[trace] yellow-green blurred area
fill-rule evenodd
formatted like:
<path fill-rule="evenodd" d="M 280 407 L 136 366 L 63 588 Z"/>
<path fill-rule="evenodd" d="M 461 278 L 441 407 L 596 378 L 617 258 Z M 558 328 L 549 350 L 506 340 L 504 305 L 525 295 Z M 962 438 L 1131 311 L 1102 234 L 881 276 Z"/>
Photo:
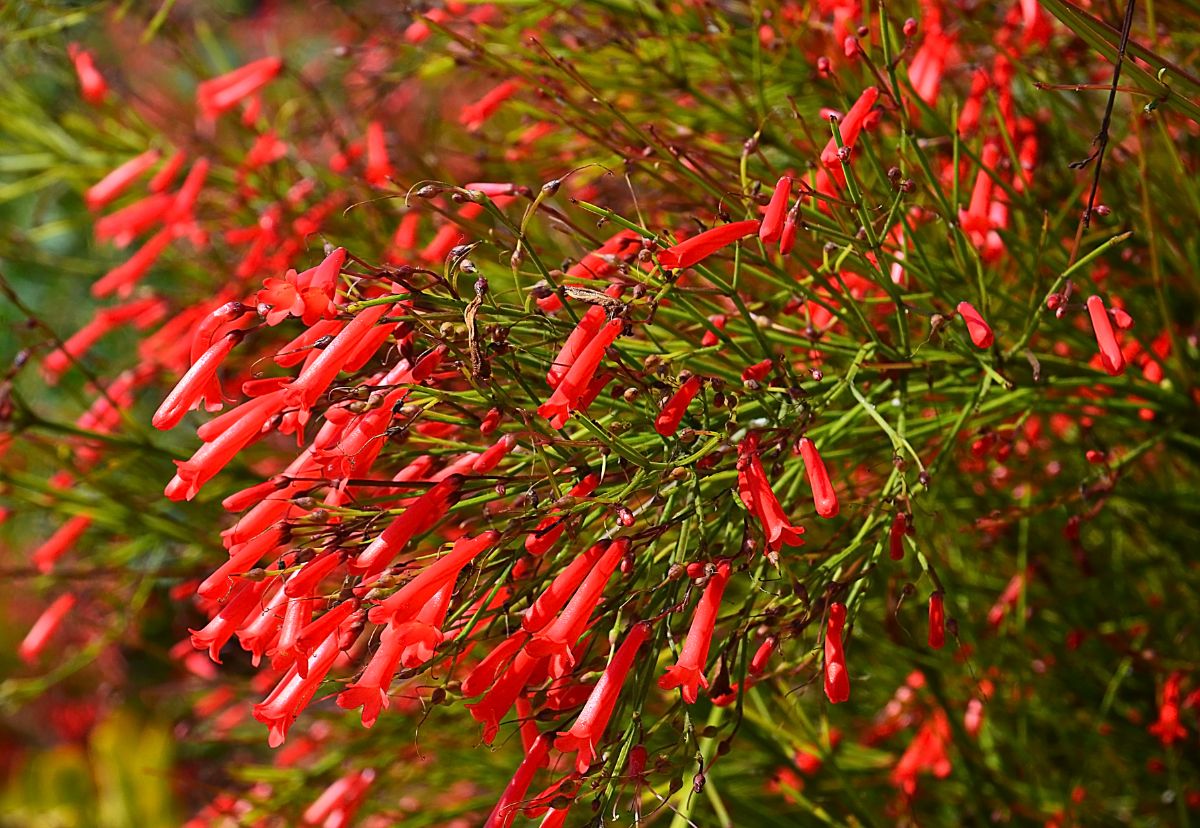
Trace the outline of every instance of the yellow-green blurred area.
<path fill-rule="evenodd" d="M 7 777 L 0 798 L 0 825 L 18 828 L 107 828 L 175 826 L 180 823 L 171 784 L 173 741 L 167 725 L 141 719 L 132 713 L 117 709 L 100 720 L 82 742 L 62 742 L 41 747 L 15 747 L 10 744 L 3 747 Z"/>

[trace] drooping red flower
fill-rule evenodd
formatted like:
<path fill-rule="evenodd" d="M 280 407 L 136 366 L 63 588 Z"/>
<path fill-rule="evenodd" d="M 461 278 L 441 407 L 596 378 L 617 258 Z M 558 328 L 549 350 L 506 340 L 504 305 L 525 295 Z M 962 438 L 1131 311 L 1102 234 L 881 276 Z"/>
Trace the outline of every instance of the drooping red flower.
<path fill-rule="evenodd" d="M 849 678 L 844 656 L 842 634 L 846 616 L 846 609 L 843 604 L 835 602 L 829 605 L 824 650 L 824 687 L 826 695 L 833 704 L 848 701 L 850 692 Z"/>
<path fill-rule="evenodd" d="M 749 675 L 753 677 L 759 677 L 765 672 L 769 659 L 778 647 L 779 641 L 778 636 L 772 635 L 765 638 L 751 658 L 748 668 Z"/>
<path fill-rule="evenodd" d="M 526 538 L 524 544 L 526 551 L 533 555 L 543 555 L 554 546 L 565 530 L 566 526 L 565 517 L 558 515 L 550 515 L 542 520 Z M 568 491 L 567 496 L 573 498 L 584 498 L 590 496 L 599 485 L 600 477 L 594 473 L 589 473 Z"/>
<path fill-rule="evenodd" d="M 567 270 L 567 276 L 574 278 L 591 278 L 595 279 L 606 278 L 617 271 L 618 264 L 640 248 L 642 237 L 634 231 L 627 229 L 621 229 L 605 241 L 600 247 L 584 256 Z"/>
<path fill-rule="evenodd" d="M 26 664 L 35 662 L 62 624 L 67 614 L 74 608 L 77 599 L 73 593 L 64 593 L 49 605 L 38 618 L 17 648 L 17 654 Z"/>
<path fill-rule="evenodd" d="M 462 109 L 459 120 L 467 129 L 473 132 L 481 128 L 486 121 L 498 110 L 501 105 L 518 91 L 519 86 L 515 80 L 506 80 L 490 90 L 478 100 Z"/>
<path fill-rule="evenodd" d="M 938 708 L 923 724 L 915 737 L 898 761 L 891 774 L 892 782 L 907 795 L 912 796 L 916 791 L 918 776 L 922 771 L 929 771 L 937 778 L 944 778 L 949 775 L 952 769 L 947 749 L 950 739 L 950 730 L 949 723 L 944 712 Z"/>
<path fill-rule="evenodd" d="M 1180 697 L 1183 674 L 1179 671 L 1173 671 L 1164 682 L 1159 710 L 1158 719 L 1148 727 L 1150 733 L 1158 737 L 1164 746 L 1169 747 L 1176 741 L 1187 738 L 1187 731 L 1180 722 Z"/>
<path fill-rule="evenodd" d="M 195 407 L 215 379 L 217 369 L 232 350 L 241 340 L 244 335 L 239 331 L 233 331 L 214 342 L 188 370 L 164 400 L 152 418 L 152 425 L 161 430 L 171 429 L 180 422 L 189 410 Z M 218 389 L 217 399 L 219 402 L 220 394 Z"/>
<path fill-rule="evenodd" d="M 348 826 L 364 800 L 367 791 L 376 776 L 374 769 L 367 768 L 349 772 L 330 785 L 303 813 L 302 820 L 305 825 L 312 826 L 322 825 L 326 828 L 342 828 Z"/>
<path fill-rule="evenodd" d="M 990 327 L 976 309 L 965 300 L 958 304 L 957 309 L 967 326 L 969 335 L 973 343 L 977 348 L 984 349 L 990 348 L 994 341 L 994 336 Z"/>
<path fill-rule="evenodd" d="M 251 400 L 223 415 L 228 418 L 228 427 L 203 444 L 188 461 L 176 461 L 177 472 L 166 488 L 165 493 L 168 498 L 174 500 L 192 499 L 202 486 L 228 464 L 238 452 L 261 434 L 263 427 L 272 416 L 279 412 L 284 404 L 283 389 Z"/>
<path fill-rule="evenodd" d="M 784 546 L 799 546 L 803 544 L 804 528 L 791 525 L 771 488 L 758 456 L 757 436 L 750 434 L 744 439 L 739 447 L 738 474 L 738 488 L 741 499 L 751 513 L 759 519 L 766 534 L 768 552 L 777 552 Z"/>
<path fill-rule="evenodd" d="M 555 747 L 562 752 L 577 751 L 575 766 L 578 772 L 584 773 L 591 764 L 612 715 L 622 687 L 639 649 L 649 636 L 651 631 L 650 624 L 644 621 L 636 624 L 630 629 L 621 645 L 613 656 L 573 725 L 567 732 L 559 735 L 555 742 Z"/>
<path fill-rule="evenodd" d="M 68 520 L 31 554 L 31 561 L 40 573 L 48 573 L 53 569 L 55 564 L 63 555 L 67 553 L 92 524 L 92 519 L 85 515 L 77 515 Z"/>
<path fill-rule="evenodd" d="M 96 210 L 113 200 L 131 186 L 134 181 L 150 169 L 160 158 L 159 150 L 151 149 L 140 154 L 118 166 L 85 192 L 85 202 L 90 209 Z"/>
<path fill-rule="evenodd" d="M 687 378 L 671 396 L 655 420 L 655 429 L 661 436 L 668 437 L 674 435 L 689 405 L 701 388 L 701 378 L 694 375 Z"/>
<path fill-rule="evenodd" d="M 546 765 L 549 760 L 549 750 L 554 741 L 555 736 L 552 732 L 540 733 L 531 746 L 527 748 L 525 756 L 484 824 L 484 828 L 509 828 L 515 819 L 534 776 L 538 769 Z"/>
<path fill-rule="evenodd" d="M 147 186 L 151 193 L 160 194 L 167 190 L 187 160 L 187 154 L 182 150 L 176 150 L 150 180 Z"/>
<path fill-rule="evenodd" d="M 872 86 L 865 89 L 838 125 L 842 146 L 852 150 L 865 126 L 879 95 L 878 89 Z M 831 137 L 820 154 L 820 161 L 841 187 L 845 185 L 845 175 L 839 155 L 838 141 Z"/>
<path fill-rule="evenodd" d="M 901 561 L 904 556 L 904 537 L 909 531 L 907 514 L 899 511 L 894 517 L 889 532 L 889 555 L 892 560 Z"/>
<path fill-rule="evenodd" d="M 692 622 L 678 660 L 658 681 L 658 686 L 665 691 L 680 686 L 684 701 L 689 704 L 696 703 L 700 686 L 707 689 L 708 685 L 704 672 L 722 596 L 731 575 L 731 566 L 726 560 L 718 564 L 715 574 L 711 575 L 693 615 Z"/>
<path fill-rule="evenodd" d="M 806 437 L 800 440 L 799 447 L 813 495 L 817 515 L 826 518 L 832 518 L 839 513 L 839 502 L 825 466 L 812 440 Z"/>
<path fill-rule="evenodd" d="M 500 534 L 495 531 L 487 531 L 474 538 L 464 536 L 455 541 L 450 552 L 422 569 L 420 573 L 395 593 L 370 610 L 369 618 L 373 623 L 400 622 L 411 619 L 448 584 L 452 584 L 462 569 L 481 553 L 495 544 Z M 447 488 L 431 499 L 431 504 L 454 490 L 462 481 L 448 479 L 431 489 L 430 493 L 447 483 Z M 432 510 L 430 504 L 421 504 L 419 499 L 406 512 Z M 358 565 L 363 566 L 364 552 L 359 558 Z M 378 570 L 376 562 L 371 564 L 370 570 Z M 422 522 L 431 522 L 431 518 L 425 517 Z"/>
<path fill-rule="evenodd" d="M 721 225 L 693 236 L 678 244 L 659 252 L 658 259 L 661 266 L 666 269 L 683 269 L 694 265 L 715 252 L 741 239 L 758 232 L 762 222 L 756 220 L 747 220 Z"/>
<path fill-rule="evenodd" d="M 792 176 L 784 176 L 779 179 L 763 217 L 759 232 L 759 237 L 766 245 L 780 240 L 782 235 L 793 183 Z"/>
<path fill-rule="evenodd" d="M 1111 319 L 1102 299 L 1098 296 L 1094 295 L 1089 297 L 1086 303 L 1093 328 L 1098 345 L 1102 363 L 1107 373 L 1112 376 L 1123 374 L 1126 364 L 1124 355 L 1114 333 Z"/>
<path fill-rule="evenodd" d="M 301 423 L 307 420 L 308 412 L 355 353 L 360 346 L 363 335 L 382 319 L 389 309 L 389 305 L 377 305 L 363 308 L 319 354 L 284 391 L 285 402 L 288 407 L 301 409 Z"/>
<path fill-rule="evenodd" d="M 620 539 L 610 544 L 591 570 L 586 575 L 580 585 L 561 612 L 552 622 L 534 632 L 525 649 L 535 658 L 550 657 L 550 673 L 555 679 L 565 675 L 574 667 L 574 657 L 571 650 L 586 630 L 591 617 L 602 597 L 604 589 L 611 576 L 630 547 L 629 540 Z"/>
<path fill-rule="evenodd" d="M 538 414 L 549 420 L 553 428 L 560 429 L 565 425 L 573 410 L 579 410 L 582 398 L 603 358 L 606 350 L 622 331 L 625 323 L 620 319 L 613 319 L 608 322 L 590 339 L 559 382 L 550 398 L 538 408 Z"/>
<path fill-rule="evenodd" d="M 938 591 L 931 594 L 929 601 L 929 623 L 928 644 L 933 649 L 941 649 L 945 643 L 945 622 L 944 595 Z"/>
<path fill-rule="evenodd" d="M 388 152 L 383 124 L 373 119 L 368 125 L 366 140 L 366 154 L 367 158 L 365 176 L 368 183 L 376 187 L 384 187 L 395 174 L 395 170 L 391 163 Z"/>
<path fill-rule="evenodd" d="M 546 375 L 548 385 L 554 390 L 581 354 L 589 342 L 593 340 L 603 327 L 605 322 L 605 312 L 601 306 L 596 305 L 589 308 L 580 319 L 576 326 L 568 336 Z"/>
<path fill-rule="evenodd" d="M 82 96 L 88 104 L 97 105 L 102 103 L 108 92 L 108 86 L 104 78 L 95 65 L 94 58 L 91 52 L 82 48 L 78 44 L 72 43 L 68 45 L 68 53 L 74 65 Z"/>
<path fill-rule="evenodd" d="M 231 109 L 257 92 L 278 75 L 283 66 L 282 60 L 275 57 L 267 57 L 252 62 L 225 74 L 197 84 L 196 99 L 202 113 L 209 118 L 214 118 Z"/>
<path fill-rule="evenodd" d="M 332 667 L 339 653 L 339 636 L 336 630 L 318 646 L 307 660 L 302 674 L 301 668 L 294 663 L 264 701 L 254 706 L 253 717 L 269 727 L 268 745 L 273 748 L 280 746 L 285 740 L 291 725 L 311 700 L 321 683 Z"/>
<path fill-rule="evenodd" d="M 134 287 L 147 273 L 174 238 L 173 230 L 168 227 L 159 231 L 152 236 L 125 262 L 113 268 L 91 285 L 91 294 L 96 297 L 103 297 L 115 293 L 124 297 L 132 293 Z"/>

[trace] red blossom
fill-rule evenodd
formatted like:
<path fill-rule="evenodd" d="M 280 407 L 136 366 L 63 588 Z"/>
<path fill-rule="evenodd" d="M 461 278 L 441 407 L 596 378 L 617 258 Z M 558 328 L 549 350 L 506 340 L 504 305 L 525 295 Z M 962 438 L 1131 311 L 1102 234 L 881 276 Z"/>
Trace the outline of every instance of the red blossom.
<path fill-rule="evenodd" d="M 719 612 L 721 599 L 731 574 L 730 564 L 724 560 L 717 565 L 716 570 L 710 577 L 701 598 L 696 607 L 688 633 L 678 661 L 658 680 L 658 686 L 666 691 L 680 686 L 685 703 L 692 704 L 697 701 L 699 687 L 709 688 L 704 672 L 715 624 Z"/>

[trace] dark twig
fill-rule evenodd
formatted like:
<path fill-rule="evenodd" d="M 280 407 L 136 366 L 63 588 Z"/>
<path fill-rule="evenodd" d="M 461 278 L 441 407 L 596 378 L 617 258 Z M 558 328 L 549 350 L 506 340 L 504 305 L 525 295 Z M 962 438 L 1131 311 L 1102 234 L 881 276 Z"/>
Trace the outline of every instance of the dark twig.
<path fill-rule="evenodd" d="M 1119 88 L 1119 81 L 1130 35 L 1136 1 L 1127 0 L 1112 82 L 1110 89 L 1105 111 L 1099 130 L 1093 142 L 1094 150 L 1087 158 L 1069 165 L 1074 169 L 1084 169 L 1091 161 L 1096 161 L 1087 207 L 1082 217 L 1081 230 L 1086 231 L 1090 226 L 1090 221 L 1099 187 L 1104 155 L 1108 143 L 1111 118 Z"/>

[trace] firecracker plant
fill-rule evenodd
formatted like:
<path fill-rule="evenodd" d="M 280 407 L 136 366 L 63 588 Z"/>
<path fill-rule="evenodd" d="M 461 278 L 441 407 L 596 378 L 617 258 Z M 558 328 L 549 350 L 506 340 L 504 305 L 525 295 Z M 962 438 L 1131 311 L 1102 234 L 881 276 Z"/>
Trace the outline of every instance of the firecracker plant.
<path fill-rule="evenodd" d="M 1197 639 L 1197 345 L 1200 83 L 1187 68 L 1200 42 L 1191 3 L 956 2 L 605 2 L 290 5 L 208 8 L 209 3 L 18 5 L 5 10 L 0 157 L 5 344 L 0 429 L 4 585 L 12 634 L 0 690 L 4 740 L 25 757 L 110 711 L 132 703 L 175 728 L 174 815 L 186 825 L 1184 825 L 1200 805 Z"/>

